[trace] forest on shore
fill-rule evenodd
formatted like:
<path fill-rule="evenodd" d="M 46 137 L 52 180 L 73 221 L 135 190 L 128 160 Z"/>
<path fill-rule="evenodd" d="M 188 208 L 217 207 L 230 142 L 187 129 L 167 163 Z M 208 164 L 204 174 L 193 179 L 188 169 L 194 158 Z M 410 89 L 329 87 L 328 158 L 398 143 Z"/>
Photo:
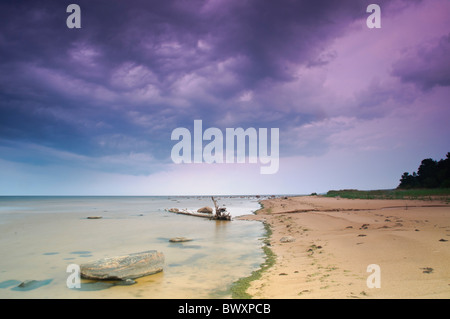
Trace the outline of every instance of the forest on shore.
<path fill-rule="evenodd" d="M 406 172 L 401 176 L 400 183 L 396 189 L 372 190 L 360 190 L 354 189 L 332 190 L 328 191 L 324 196 L 331 197 L 337 197 L 355 199 L 415 199 L 430 200 L 436 198 L 446 201 L 448 204 L 450 201 L 450 151 L 444 159 L 437 161 L 430 158 L 422 160 L 417 172 L 410 173 Z M 315 192 L 311 195 L 317 195 Z"/>
<path fill-rule="evenodd" d="M 400 179 L 400 183 L 398 189 L 432 188 L 450 188 L 450 152 L 448 152 L 445 159 L 437 161 L 430 158 L 422 160 L 422 161 L 417 171 L 411 174 L 408 172 L 404 172 Z"/>

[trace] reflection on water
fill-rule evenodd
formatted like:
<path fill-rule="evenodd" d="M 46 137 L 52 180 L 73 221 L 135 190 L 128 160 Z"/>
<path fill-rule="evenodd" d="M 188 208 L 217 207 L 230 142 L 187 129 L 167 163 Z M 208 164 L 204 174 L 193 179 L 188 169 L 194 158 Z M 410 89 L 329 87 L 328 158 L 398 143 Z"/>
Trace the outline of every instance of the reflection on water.
<path fill-rule="evenodd" d="M 169 213 L 165 209 L 175 207 L 193 210 L 212 204 L 209 197 L 52 197 L 16 198 L 0 197 L 0 254 L 7 257 L 0 259 L 0 298 L 228 298 L 230 285 L 241 277 L 249 275 L 263 260 L 260 238 L 264 231 L 261 223 L 235 220 L 231 221 L 217 221 Z M 82 280 L 82 289 L 69 289 L 66 285 L 67 274 L 66 269 L 69 264 L 81 264 L 92 260 L 155 249 L 164 253 L 165 259 L 164 272 L 136 279 L 137 283 L 130 286 L 109 282 L 95 282 Z M 258 202 L 239 198 L 225 198 L 219 200 L 233 216 L 251 212 L 259 208 Z M 34 280 L 34 288 L 29 290 L 19 289 L 18 285 L 27 280 Z M 188 242 L 172 243 L 168 240 L 174 237 L 187 237 L 193 240 Z M 86 219 L 93 214 L 102 216 L 102 219 Z"/>
<path fill-rule="evenodd" d="M 230 224 L 229 221 L 216 220 L 215 223 L 215 228 L 214 239 L 219 243 L 225 240 L 227 236 L 227 228 L 229 225 Z"/>

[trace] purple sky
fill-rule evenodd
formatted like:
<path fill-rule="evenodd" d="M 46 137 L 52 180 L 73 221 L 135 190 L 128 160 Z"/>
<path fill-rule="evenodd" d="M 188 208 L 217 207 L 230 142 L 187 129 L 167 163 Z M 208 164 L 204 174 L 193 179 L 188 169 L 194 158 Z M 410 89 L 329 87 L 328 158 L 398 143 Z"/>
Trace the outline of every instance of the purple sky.
<path fill-rule="evenodd" d="M 376 189 L 397 187 L 402 173 L 415 171 L 423 158 L 442 159 L 450 150 L 450 4 L 449 0 L 327 1 L 212 0 L 144 1 L 40 1 L 1 1 L 0 7 L 0 195 L 143 195 L 186 194 L 305 194 L 343 188 Z M 174 164 L 171 159 L 171 132 L 178 127 L 192 128 L 195 119 L 201 119 L 206 128 L 280 128 L 280 168 L 275 175 L 260 175 L 260 164 Z M 372 2 L 381 6 L 382 29 L 368 29 L 366 8 Z M 71 2 L 81 6 L 81 29 L 68 29 L 66 8 Z"/>

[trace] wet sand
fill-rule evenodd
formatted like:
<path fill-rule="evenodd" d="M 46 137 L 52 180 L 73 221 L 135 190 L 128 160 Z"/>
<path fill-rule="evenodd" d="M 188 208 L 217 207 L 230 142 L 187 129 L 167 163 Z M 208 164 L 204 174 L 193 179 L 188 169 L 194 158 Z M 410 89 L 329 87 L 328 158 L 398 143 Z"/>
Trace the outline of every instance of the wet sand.
<path fill-rule="evenodd" d="M 255 298 L 291 299 L 298 298 L 450 298 L 450 204 L 441 201 L 401 200 L 370 200 L 331 198 L 319 196 L 296 197 L 269 199 L 261 202 L 265 207 L 256 213 L 242 218 L 267 222 L 271 227 L 270 247 L 277 257 L 275 265 L 265 272 L 259 280 L 253 281 L 247 292 Z M 368 276 L 373 276 L 374 272 L 368 272 L 367 267 L 373 263 L 380 267 L 380 288 L 369 288 L 367 282 Z"/>

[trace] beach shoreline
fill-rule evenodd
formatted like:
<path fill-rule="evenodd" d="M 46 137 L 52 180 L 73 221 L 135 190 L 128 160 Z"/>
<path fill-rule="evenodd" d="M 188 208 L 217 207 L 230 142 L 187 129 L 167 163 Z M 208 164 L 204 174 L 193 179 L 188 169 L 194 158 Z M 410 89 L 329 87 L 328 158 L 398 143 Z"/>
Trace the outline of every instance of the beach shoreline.
<path fill-rule="evenodd" d="M 274 264 L 260 273 L 258 277 L 248 283 L 247 294 L 255 299 L 340 298 L 426 298 L 445 299 L 450 297 L 450 206 L 448 201 L 437 200 L 387 199 L 349 199 L 320 196 L 273 197 L 260 201 L 262 208 L 253 214 L 239 217 L 241 219 L 261 221 L 270 227 L 271 235 L 266 240 L 267 246 L 275 256 Z M 370 265 L 379 266 L 379 278 L 380 288 L 370 286 L 369 277 L 376 273 Z"/>

